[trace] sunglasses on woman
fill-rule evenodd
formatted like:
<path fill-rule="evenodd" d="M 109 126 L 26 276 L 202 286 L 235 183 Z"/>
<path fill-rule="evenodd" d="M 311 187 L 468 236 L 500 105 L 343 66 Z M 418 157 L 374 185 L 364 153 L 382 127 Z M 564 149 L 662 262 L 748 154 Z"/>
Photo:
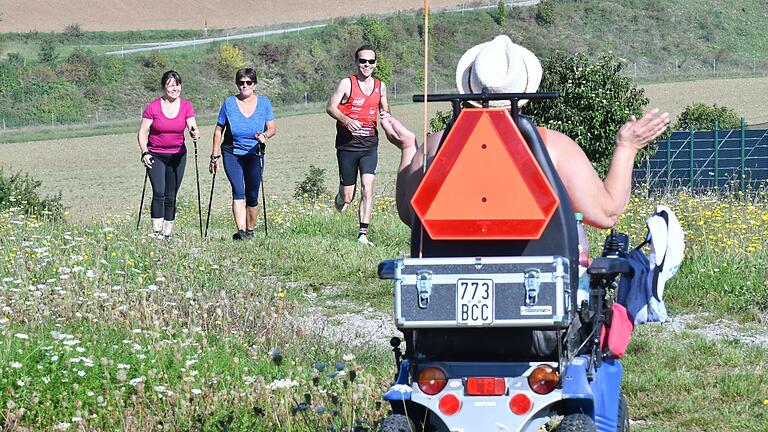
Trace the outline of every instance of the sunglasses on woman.
<path fill-rule="evenodd" d="M 254 84 L 254 81 L 246 80 L 242 80 L 237 82 L 238 86 L 250 86 Z"/>
<path fill-rule="evenodd" d="M 359 64 L 363 64 L 367 63 L 372 65 L 376 63 L 376 59 L 369 59 L 359 58 L 358 60 Z"/>

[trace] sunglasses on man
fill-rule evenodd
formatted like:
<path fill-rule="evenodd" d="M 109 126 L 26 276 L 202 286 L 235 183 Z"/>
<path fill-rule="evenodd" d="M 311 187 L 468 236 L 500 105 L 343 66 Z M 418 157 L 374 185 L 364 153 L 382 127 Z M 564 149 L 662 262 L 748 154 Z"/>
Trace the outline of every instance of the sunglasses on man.
<path fill-rule="evenodd" d="M 363 64 L 367 63 L 372 65 L 376 63 L 376 59 L 369 59 L 359 58 L 358 60 L 359 64 Z"/>

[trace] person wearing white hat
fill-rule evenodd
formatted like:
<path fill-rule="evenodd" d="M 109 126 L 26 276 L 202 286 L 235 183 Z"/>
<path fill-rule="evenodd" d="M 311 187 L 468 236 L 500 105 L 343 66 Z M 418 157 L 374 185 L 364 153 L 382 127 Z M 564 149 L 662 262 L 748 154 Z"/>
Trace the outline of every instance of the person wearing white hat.
<path fill-rule="evenodd" d="M 574 212 L 582 213 L 586 223 L 599 228 L 613 227 L 627 205 L 631 190 L 631 175 L 636 154 L 666 130 L 670 120 L 668 112 L 660 113 L 658 109 L 651 109 L 638 119 L 633 116 L 617 131 L 615 152 L 605 179 L 601 180 L 586 155 L 576 142 L 564 134 L 550 129 L 539 128 L 551 160 L 569 195 Z M 542 75 L 541 63 L 532 52 L 514 43 L 504 34 L 488 42 L 471 47 L 459 60 L 456 72 L 456 83 L 460 93 L 481 93 L 485 87 L 489 93 L 533 93 L 537 91 Z M 423 152 L 417 145 L 416 136 L 391 115 L 381 119 L 381 124 L 388 139 L 402 151 L 396 186 L 396 201 L 401 220 L 410 226 L 413 216 L 410 201 L 422 178 Z M 441 140 L 443 131 L 429 135 L 427 139 L 428 159 L 433 157 Z M 509 101 L 490 101 L 491 106 L 509 106 Z M 517 109 L 522 108 L 528 100 L 519 100 Z"/>

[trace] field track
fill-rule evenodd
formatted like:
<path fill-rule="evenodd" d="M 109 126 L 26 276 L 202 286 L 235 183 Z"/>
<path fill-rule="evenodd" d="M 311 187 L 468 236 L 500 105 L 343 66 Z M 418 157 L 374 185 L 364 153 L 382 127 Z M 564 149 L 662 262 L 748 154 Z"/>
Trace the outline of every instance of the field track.
<path fill-rule="evenodd" d="M 250 27 L 257 28 L 276 24 L 323 20 L 339 17 L 369 14 L 386 14 L 404 10 L 414 10 L 424 7 L 421 0 L 392 0 L 385 2 L 366 0 L 262 0 L 252 1 L 224 0 L 213 1 L 207 0 L 63 0 L 52 2 L 45 0 L 0 0 L 0 12 L 2 16 L 0 23 L 0 32 L 54 31 L 59 32 L 64 30 L 67 25 L 78 23 L 84 31 L 107 31 L 169 29 L 203 29 L 206 22 L 209 29 L 221 29 Z M 455 0 L 430 0 L 430 8 L 437 9 L 467 5 L 474 2 Z"/>

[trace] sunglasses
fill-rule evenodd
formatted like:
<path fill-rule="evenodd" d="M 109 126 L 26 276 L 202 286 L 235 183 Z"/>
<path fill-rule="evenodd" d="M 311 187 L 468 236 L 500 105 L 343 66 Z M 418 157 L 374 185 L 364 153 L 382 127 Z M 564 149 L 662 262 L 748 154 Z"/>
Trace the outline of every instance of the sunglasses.
<path fill-rule="evenodd" d="M 369 59 L 359 58 L 358 60 L 359 64 L 363 64 L 367 63 L 372 65 L 376 63 L 376 59 Z"/>
<path fill-rule="evenodd" d="M 238 86 L 250 86 L 254 84 L 254 81 L 247 80 L 237 81 Z"/>

